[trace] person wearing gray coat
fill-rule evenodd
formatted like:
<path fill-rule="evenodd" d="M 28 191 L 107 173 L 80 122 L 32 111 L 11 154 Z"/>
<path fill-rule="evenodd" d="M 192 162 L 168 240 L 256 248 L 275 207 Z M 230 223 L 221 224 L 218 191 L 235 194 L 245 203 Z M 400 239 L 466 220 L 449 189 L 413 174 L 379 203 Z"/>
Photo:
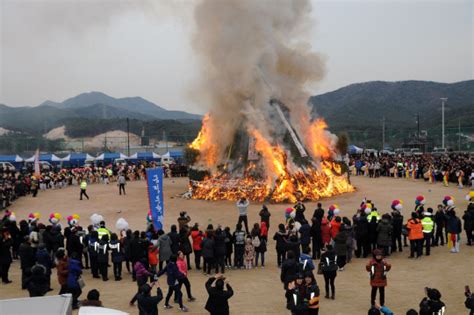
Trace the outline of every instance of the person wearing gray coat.
<path fill-rule="evenodd" d="M 159 238 L 158 240 L 159 256 L 159 270 L 161 271 L 163 268 L 163 262 L 168 261 L 171 257 L 172 253 L 171 246 L 172 242 L 170 237 L 166 234 L 162 234 Z"/>
<path fill-rule="evenodd" d="M 377 227 L 377 245 L 379 249 L 383 250 L 383 255 L 385 256 L 389 256 L 390 254 L 390 248 L 392 244 L 392 236 L 393 228 L 390 221 L 391 218 L 389 214 L 383 214 L 382 219 L 379 223 Z"/>

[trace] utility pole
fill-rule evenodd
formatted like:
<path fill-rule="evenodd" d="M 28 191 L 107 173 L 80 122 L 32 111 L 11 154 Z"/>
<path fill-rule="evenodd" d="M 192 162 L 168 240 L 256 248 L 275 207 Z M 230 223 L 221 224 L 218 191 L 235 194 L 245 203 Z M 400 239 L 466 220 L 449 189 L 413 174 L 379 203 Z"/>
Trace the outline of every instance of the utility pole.
<path fill-rule="evenodd" d="M 385 116 L 383 116 L 382 121 L 382 150 L 384 150 L 385 146 Z"/>
<path fill-rule="evenodd" d="M 127 124 L 127 156 L 130 156 L 130 132 L 129 119 L 127 116 L 126 120 Z"/>
<path fill-rule="evenodd" d="M 440 98 L 442 102 L 442 149 L 445 149 L 445 102 L 446 102 L 448 98 Z"/>
<path fill-rule="evenodd" d="M 420 136 L 420 125 L 419 114 L 416 115 L 417 131 L 417 137 L 419 140 Z"/>

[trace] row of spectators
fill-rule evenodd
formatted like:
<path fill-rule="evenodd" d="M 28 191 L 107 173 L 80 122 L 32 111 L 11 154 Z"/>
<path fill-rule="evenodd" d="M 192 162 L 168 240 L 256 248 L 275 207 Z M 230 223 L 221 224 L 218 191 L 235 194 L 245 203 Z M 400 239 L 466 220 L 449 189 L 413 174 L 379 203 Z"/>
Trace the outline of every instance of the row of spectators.
<path fill-rule="evenodd" d="M 439 155 L 427 154 L 407 156 L 399 155 L 356 155 L 350 159 L 350 166 L 352 175 L 363 175 L 371 177 L 387 176 L 394 177 L 409 177 L 418 179 L 422 178 L 428 180 L 443 181 L 443 177 L 446 176 L 447 181 L 465 185 L 474 185 L 474 158 L 472 154 L 464 153 L 454 153 L 446 155 Z"/>

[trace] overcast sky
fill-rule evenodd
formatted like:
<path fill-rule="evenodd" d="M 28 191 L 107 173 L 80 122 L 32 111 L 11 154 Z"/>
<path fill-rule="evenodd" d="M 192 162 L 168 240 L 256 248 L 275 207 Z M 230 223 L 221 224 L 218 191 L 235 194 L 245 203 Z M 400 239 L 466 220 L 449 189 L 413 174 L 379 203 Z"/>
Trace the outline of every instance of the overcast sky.
<path fill-rule="evenodd" d="M 101 91 L 114 97 L 141 96 L 165 108 L 201 113 L 200 100 L 192 99 L 189 91 L 198 79 L 197 61 L 193 56 L 191 41 L 194 25 L 192 17 L 193 0 L 179 0 L 170 5 L 171 0 L 137 0 L 131 1 L 105 0 L 0 0 L 0 46 L 0 102 L 12 106 L 37 105 L 46 100 L 60 101 L 86 91 Z M 322 83 L 311 94 L 320 94 L 353 83 L 374 80 L 427 80 L 445 82 L 453 82 L 472 79 L 474 71 L 474 45 L 473 32 L 474 0 L 416 1 L 374 1 L 313 1 L 313 15 L 315 22 L 311 30 L 310 43 L 314 50 L 326 55 L 328 72 Z"/>

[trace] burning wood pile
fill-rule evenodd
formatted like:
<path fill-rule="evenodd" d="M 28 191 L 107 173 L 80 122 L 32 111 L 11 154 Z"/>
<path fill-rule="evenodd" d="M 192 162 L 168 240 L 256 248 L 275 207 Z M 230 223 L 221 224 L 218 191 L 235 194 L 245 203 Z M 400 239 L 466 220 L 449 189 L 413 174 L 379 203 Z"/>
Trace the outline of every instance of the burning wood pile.
<path fill-rule="evenodd" d="M 309 150 L 308 154 L 288 120 L 282 109 L 284 105 L 277 101 L 272 101 L 270 107 L 279 118 L 281 125 L 286 127 L 284 133 L 269 135 L 270 140 L 258 129 L 250 128 L 244 134 L 248 137 L 234 137 L 242 143 L 234 143 L 227 149 L 228 159 L 219 165 L 218 149 L 213 139 L 220 136 L 218 130 L 213 130 L 212 116 L 205 116 L 200 133 L 189 147 L 200 152 L 194 167 L 208 170 L 209 174 L 202 180 L 190 180 L 192 199 L 217 200 L 236 200 L 243 197 L 256 201 L 289 202 L 294 202 L 298 200 L 316 200 L 355 190 L 349 183 L 346 176 L 342 174 L 342 166 L 331 159 L 336 155 L 330 135 L 326 130 L 327 126 L 323 120 L 317 120 L 309 124 L 308 133 L 304 135 Z M 292 158 L 295 150 L 299 156 Z"/>

